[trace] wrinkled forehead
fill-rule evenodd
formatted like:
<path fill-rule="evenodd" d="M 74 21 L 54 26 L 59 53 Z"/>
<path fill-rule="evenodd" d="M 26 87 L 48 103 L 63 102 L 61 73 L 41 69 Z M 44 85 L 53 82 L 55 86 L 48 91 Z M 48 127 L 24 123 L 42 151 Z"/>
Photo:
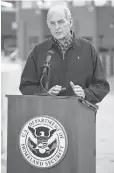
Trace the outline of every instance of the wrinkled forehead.
<path fill-rule="evenodd" d="M 52 8 L 54 9 L 50 9 L 48 12 L 48 13 L 47 17 L 48 21 L 58 21 L 62 19 L 66 19 L 65 11 L 64 8 L 56 9 Z"/>

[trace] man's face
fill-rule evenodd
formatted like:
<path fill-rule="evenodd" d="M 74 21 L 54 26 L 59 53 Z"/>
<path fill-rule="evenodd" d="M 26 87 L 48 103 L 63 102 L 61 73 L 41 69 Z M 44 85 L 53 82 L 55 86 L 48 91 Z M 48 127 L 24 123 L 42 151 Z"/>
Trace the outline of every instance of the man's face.
<path fill-rule="evenodd" d="M 71 26 L 70 22 L 65 15 L 64 11 L 60 12 L 57 11 L 56 13 L 56 11 L 50 14 L 49 15 L 48 22 L 48 26 L 50 30 L 52 35 L 58 40 L 62 39 L 66 37 L 68 37 L 69 33 L 70 35 L 70 30 Z"/>

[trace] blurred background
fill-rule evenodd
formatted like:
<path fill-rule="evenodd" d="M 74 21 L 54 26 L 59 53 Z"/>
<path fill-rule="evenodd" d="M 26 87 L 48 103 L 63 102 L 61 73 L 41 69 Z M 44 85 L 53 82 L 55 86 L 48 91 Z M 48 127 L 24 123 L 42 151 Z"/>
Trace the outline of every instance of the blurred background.
<path fill-rule="evenodd" d="M 47 12 L 50 6 L 54 4 L 64 4 L 69 7 L 70 11 L 71 11 L 74 23 L 72 28 L 76 35 L 76 36 L 83 37 L 91 41 L 95 46 L 98 51 L 104 67 L 106 75 L 111 87 L 111 91 L 99 105 L 98 103 L 99 109 L 97 114 L 96 129 L 96 173 L 114 173 L 114 107 L 114 43 L 114 0 L 91 1 L 91 0 L 86 1 L 82 0 L 41 0 L 27 1 L 23 0 L 19 1 L 8 1 L 2 0 L 1 3 L 1 100 L 2 104 L 1 129 L 2 138 L 1 142 L 2 160 L 2 173 L 6 173 L 7 147 L 7 99 L 6 95 L 11 94 L 18 95 L 16 94 L 21 94 L 18 89 L 21 75 L 24 66 L 28 56 L 31 51 L 35 45 L 40 43 L 46 38 L 50 38 L 50 33 L 46 23 L 46 18 Z"/>

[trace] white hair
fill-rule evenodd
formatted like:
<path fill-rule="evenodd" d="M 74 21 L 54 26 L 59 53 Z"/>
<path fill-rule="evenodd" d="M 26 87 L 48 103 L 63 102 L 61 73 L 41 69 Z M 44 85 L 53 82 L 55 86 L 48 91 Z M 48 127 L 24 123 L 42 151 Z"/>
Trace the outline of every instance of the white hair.
<path fill-rule="evenodd" d="M 47 16 L 47 22 L 49 19 L 49 14 L 53 11 L 57 11 L 55 10 L 59 11 L 64 10 L 65 15 L 68 20 L 70 20 L 72 18 L 71 13 L 68 7 L 60 5 L 56 5 L 52 6 L 48 11 Z"/>

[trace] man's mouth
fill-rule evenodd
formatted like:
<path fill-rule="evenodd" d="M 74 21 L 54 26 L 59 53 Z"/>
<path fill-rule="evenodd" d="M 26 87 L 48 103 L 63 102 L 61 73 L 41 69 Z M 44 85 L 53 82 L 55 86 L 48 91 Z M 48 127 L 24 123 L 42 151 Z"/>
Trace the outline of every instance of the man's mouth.
<path fill-rule="evenodd" d="M 56 32 L 56 34 L 62 34 L 62 32 Z"/>

